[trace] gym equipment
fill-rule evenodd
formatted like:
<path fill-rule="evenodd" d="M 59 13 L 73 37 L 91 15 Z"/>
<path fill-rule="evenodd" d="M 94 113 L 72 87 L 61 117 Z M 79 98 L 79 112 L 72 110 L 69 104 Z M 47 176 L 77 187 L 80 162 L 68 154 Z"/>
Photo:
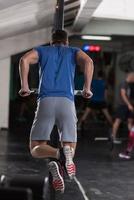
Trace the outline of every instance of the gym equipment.
<path fill-rule="evenodd" d="M 8 186 L 7 179 L 7 178 L 3 173 L 0 177 L 0 187 L 4 187 Z"/>
<path fill-rule="evenodd" d="M 32 191 L 29 189 L 27 188 L 23 189 L 25 188 L 13 187 L 0 187 L 0 199 L 3 200 L 13 200 L 11 199 L 16 200 L 33 200 L 32 197 Z"/>
<path fill-rule="evenodd" d="M 2 196 L 3 198 L 3 200 L 8 200 L 13 198 L 15 200 L 46 200 L 46 198 L 48 191 L 48 178 L 46 178 L 37 176 L 19 175 L 14 176 L 16 177 L 9 178 L 4 175 L 1 175 L 0 178 L 0 200 Z"/>
<path fill-rule="evenodd" d="M 11 187 L 16 187 L 27 188 L 31 189 L 31 190 L 33 194 L 33 200 L 42 200 L 43 198 L 43 191 L 45 186 L 44 177 L 34 176 L 22 175 L 18 175 L 10 179 L 9 183 Z"/>

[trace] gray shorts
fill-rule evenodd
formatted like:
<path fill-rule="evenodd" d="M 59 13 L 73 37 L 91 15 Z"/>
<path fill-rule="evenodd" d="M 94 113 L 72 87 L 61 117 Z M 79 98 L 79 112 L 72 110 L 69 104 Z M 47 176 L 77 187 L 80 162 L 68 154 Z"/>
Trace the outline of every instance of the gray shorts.
<path fill-rule="evenodd" d="M 57 125 L 61 141 L 66 142 L 76 142 L 77 140 L 77 120 L 75 107 L 74 102 L 65 97 L 45 97 L 38 102 L 37 109 L 35 113 L 35 116 L 31 130 L 30 137 L 31 140 L 44 140 L 48 141 L 50 140 L 50 136 L 54 125 Z"/>

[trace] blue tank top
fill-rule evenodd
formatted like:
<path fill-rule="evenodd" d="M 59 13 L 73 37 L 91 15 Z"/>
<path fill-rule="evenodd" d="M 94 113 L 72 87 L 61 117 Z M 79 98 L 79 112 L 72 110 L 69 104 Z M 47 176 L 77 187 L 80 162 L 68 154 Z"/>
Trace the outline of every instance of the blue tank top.
<path fill-rule="evenodd" d="M 71 47 L 60 45 L 57 45 L 53 46 L 40 46 L 34 49 L 38 52 L 39 58 L 40 69 L 39 76 L 39 92 L 38 99 L 41 99 L 45 97 L 66 97 L 73 101 L 74 99 L 74 79 L 76 63 L 76 53 L 80 50 L 79 48 Z"/>

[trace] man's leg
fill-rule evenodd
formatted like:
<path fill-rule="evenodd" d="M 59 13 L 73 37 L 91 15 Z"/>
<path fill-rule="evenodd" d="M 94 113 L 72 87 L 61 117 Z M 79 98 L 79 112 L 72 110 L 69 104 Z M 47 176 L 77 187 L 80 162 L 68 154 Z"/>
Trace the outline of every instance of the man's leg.
<path fill-rule="evenodd" d="M 32 156 L 36 158 L 52 158 L 59 159 L 60 157 L 60 149 L 56 148 L 53 147 L 47 144 L 47 141 L 30 141 L 30 151 Z M 76 144 L 77 143 L 67 142 L 63 142 L 63 147 L 68 146 L 69 146 L 73 154 L 72 155 L 73 158 L 75 154 Z"/>
<path fill-rule="evenodd" d="M 129 136 L 126 150 L 123 152 L 119 154 L 119 156 L 120 158 L 129 159 L 131 158 L 131 153 L 134 147 L 134 125 L 129 132 Z"/>
<path fill-rule="evenodd" d="M 103 108 L 102 111 L 110 125 L 112 126 L 113 125 L 113 121 L 111 115 L 109 113 L 107 108 Z"/>
<path fill-rule="evenodd" d="M 129 135 L 127 147 L 126 151 L 129 153 L 131 153 L 134 147 L 134 125 L 129 132 Z"/>
<path fill-rule="evenodd" d="M 55 98 L 50 97 L 42 99 L 38 104 L 37 111 L 38 112 L 36 112 L 34 121 L 31 129 L 30 138 L 30 151 L 33 157 L 36 158 L 42 158 L 40 159 L 50 158 L 49 160 L 48 167 L 49 171 L 52 175 L 52 182 L 55 190 L 63 192 L 65 187 L 63 178 L 60 172 L 60 165 L 58 161 L 58 159 L 60 156 L 60 152 L 58 148 L 55 148 L 51 146 L 46 142 L 50 140 L 50 135 L 52 131 L 55 121 L 55 103 L 54 105 Z"/>
<path fill-rule="evenodd" d="M 52 158 L 52 160 L 48 163 L 48 167 L 49 171 L 52 175 L 53 180 L 52 182 L 53 186 L 56 191 L 64 192 L 65 186 L 64 181 L 61 172 L 60 162 L 59 164 L 58 160 L 60 157 L 60 152 L 58 148 L 55 148 L 47 144 L 47 141 L 30 141 L 30 151 L 33 157 L 36 158 Z"/>
<path fill-rule="evenodd" d="M 132 116 L 129 118 L 128 119 L 128 125 L 129 135 L 129 139 L 127 149 L 128 152 L 131 152 L 133 150 L 134 146 L 134 119 L 132 118 L 133 114 L 132 112 Z"/>
<path fill-rule="evenodd" d="M 32 127 L 31 126 L 30 139 L 30 153 L 31 151 L 32 156 L 40 158 L 54 157 L 52 156 L 56 157 L 55 153 L 57 150 L 47 144 L 48 143 L 46 142 L 50 140 L 50 136 L 55 122 L 55 111 L 54 102 L 53 104 L 54 99 L 49 97 L 47 97 L 38 102 L 37 109 L 35 115 L 35 116 Z"/>
<path fill-rule="evenodd" d="M 70 146 L 71 150 L 72 148 L 73 154 L 73 158 L 75 156 L 75 152 L 77 143 L 75 142 L 63 142 L 63 146 Z"/>
<path fill-rule="evenodd" d="M 133 118 L 128 118 L 128 130 L 130 131 L 132 129 L 134 120 Z"/>
<path fill-rule="evenodd" d="M 65 158 L 65 167 L 68 175 L 70 179 L 73 179 L 76 173 L 76 169 L 75 165 L 73 161 L 74 155 L 75 157 L 76 142 L 63 142 L 63 151 Z"/>
<path fill-rule="evenodd" d="M 38 158 L 54 158 L 58 159 L 59 155 L 59 149 L 53 147 L 47 144 L 47 141 L 30 141 L 30 151 L 33 157 Z"/>
<path fill-rule="evenodd" d="M 78 122 L 78 126 L 80 127 L 81 126 L 84 121 L 85 123 L 85 119 L 86 120 L 88 116 L 92 111 L 89 107 L 86 107 L 86 108 L 83 115 L 81 117 Z"/>
<path fill-rule="evenodd" d="M 59 167 L 57 163 L 59 161 L 64 163 L 68 174 L 71 180 L 75 175 L 76 171 L 75 166 L 73 162 L 73 158 L 75 153 L 76 145 L 76 143 L 68 142 L 63 142 L 63 149 L 54 148 L 47 144 L 47 141 L 31 141 L 30 144 L 30 151 L 33 157 L 38 158 L 54 158 L 54 159 L 55 161 L 52 161 L 49 163 L 49 167 L 50 171 L 53 175 L 53 184 L 55 189 L 58 190 L 64 191 L 64 184 L 63 179 L 60 174 Z M 64 156 L 64 161 L 63 159 Z M 57 162 L 54 162 L 56 161 L 57 160 Z"/>
<path fill-rule="evenodd" d="M 64 148 L 60 150 L 60 153 L 63 154 L 63 158 L 65 156 L 64 162 L 67 173 L 71 179 L 75 176 L 75 171 L 76 171 L 74 162 L 73 161 L 74 156 L 76 147 L 77 139 L 77 119 L 75 107 L 74 102 L 70 100 L 67 98 L 60 98 L 58 102 L 57 100 L 57 108 L 56 113 L 57 119 L 56 124 L 58 128 L 62 143 L 63 147 Z M 62 110 L 60 109 L 62 106 Z"/>
<path fill-rule="evenodd" d="M 119 128 L 121 121 L 121 120 L 122 119 L 116 118 L 113 124 L 112 131 L 112 136 L 114 141 L 116 141 L 117 132 Z"/>

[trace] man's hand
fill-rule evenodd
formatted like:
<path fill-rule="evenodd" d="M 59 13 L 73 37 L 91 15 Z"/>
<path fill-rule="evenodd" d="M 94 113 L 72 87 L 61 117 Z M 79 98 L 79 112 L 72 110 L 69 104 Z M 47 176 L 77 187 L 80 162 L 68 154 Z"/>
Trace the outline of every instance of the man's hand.
<path fill-rule="evenodd" d="M 84 89 L 83 88 L 82 95 L 84 98 L 90 98 L 94 95 L 93 94 L 90 90 Z"/>
<path fill-rule="evenodd" d="M 130 103 L 128 106 L 129 111 L 134 112 L 134 108 Z"/>
<path fill-rule="evenodd" d="M 19 95 L 23 97 L 29 96 L 31 93 L 31 92 L 29 88 L 21 88 L 19 92 Z"/>

